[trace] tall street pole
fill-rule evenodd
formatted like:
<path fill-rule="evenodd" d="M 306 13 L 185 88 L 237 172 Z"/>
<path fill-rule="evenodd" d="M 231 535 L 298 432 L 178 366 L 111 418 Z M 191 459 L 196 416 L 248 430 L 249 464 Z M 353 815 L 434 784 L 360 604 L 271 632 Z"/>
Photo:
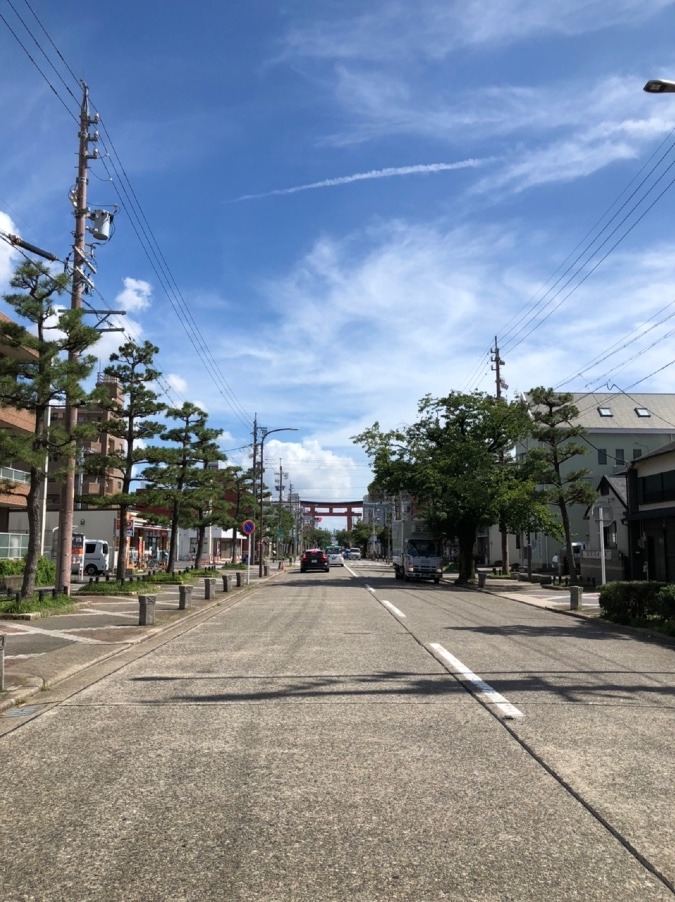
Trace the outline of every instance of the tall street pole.
<path fill-rule="evenodd" d="M 88 142 L 97 140 L 98 135 L 89 135 L 89 126 L 99 120 L 89 118 L 88 87 L 83 83 L 83 96 L 80 115 L 79 128 L 78 173 L 74 194 L 75 224 L 73 251 L 73 270 L 71 300 L 71 309 L 81 309 L 85 283 L 83 268 L 86 259 L 87 177 L 88 160 L 96 157 L 98 153 L 88 154 Z M 76 470 L 76 452 L 73 435 L 77 424 L 77 409 L 71 402 L 70 397 L 65 398 L 64 427 L 69 440 L 69 446 L 66 456 L 66 470 L 62 488 L 59 521 L 59 553 L 56 583 L 58 590 L 69 595 L 71 582 L 73 516 Z M 78 353 L 72 350 L 69 354 L 69 362 L 77 363 Z"/>
<path fill-rule="evenodd" d="M 271 434 L 283 431 L 299 431 L 297 427 L 282 427 L 276 429 L 268 430 L 263 428 L 260 443 L 260 475 L 259 498 L 259 522 L 258 526 L 259 532 L 259 578 L 262 578 L 263 574 L 264 542 L 264 443 L 266 438 Z"/>

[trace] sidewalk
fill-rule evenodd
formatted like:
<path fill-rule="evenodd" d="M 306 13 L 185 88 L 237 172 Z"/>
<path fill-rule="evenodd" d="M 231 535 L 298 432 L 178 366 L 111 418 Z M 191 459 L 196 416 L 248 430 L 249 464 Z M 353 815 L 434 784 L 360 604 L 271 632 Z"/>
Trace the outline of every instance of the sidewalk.
<path fill-rule="evenodd" d="M 4 692 L 0 693 L 0 713 L 14 707 L 83 670 L 96 664 L 118 658 L 141 644 L 168 633 L 179 633 L 196 621 L 209 616 L 214 607 L 237 602 L 242 593 L 283 573 L 270 565 L 268 575 L 259 580 L 256 567 L 250 570 L 251 583 L 246 584 L 246 571 L 242 571 L 242 586 L 236 586 L 236 571 L 215 571 L 215 594 L 207 601 L 203 576 L 194 583 L 190 607 L 179 609 L 179 584 L 159 588 L 138 584 L 138 594 L 155 595 L 154 624 L 140 625 L 140 607 L 137 595 L 125 596 L 76 595 L 76 611 L 37 618 L 33 616 L 0 618 L 0 635 L 5 637 L 4 660 Z M 230 590 L 224 592 L 222 575 L 230 574 Z"/>
<path fill-rule="evenodd" d="M 587 619 L 596 619 L 600 617 L 600 613 L 597 590 L 584 590 L 581 601 L 581 607 L 576 610 L 570 610 L 570 588 L 543 586 L 539 583 L 532 583 L 522 580 L 488 576 L 484 589 L 478 590 L 490 594 L 508 598 L 512 600 L 553 611 Z"/>

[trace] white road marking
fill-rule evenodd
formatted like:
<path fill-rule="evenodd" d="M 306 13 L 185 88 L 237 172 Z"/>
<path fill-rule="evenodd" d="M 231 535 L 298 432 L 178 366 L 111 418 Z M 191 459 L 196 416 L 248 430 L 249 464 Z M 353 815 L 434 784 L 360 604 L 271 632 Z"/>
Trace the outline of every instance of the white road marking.
<path fill-rule="evenodd" d="M 22 659 L 26 659 L 41 656 L 46 653 L 41 653 L 21 654 L 5 656 L 5 661 L 17 660 Z"/>
<path fill-rule="evenodd" d="M 398 617 L 405 619 L 406 615 L 397 608 L 391 603 L 385 600 L 381 600 L 381 604 L 385 606 L 394 614 Z"/>
<path fill-rule="evenodd" d="M 453 671 L 460 675 L 473 686 L 508 719 L 523 718 L 525 715 L 500 694 L 463 664 L 460 660 L 456 658 L 439 643 L 431 643 L 428 647 L 452 667 Z"/>
<path fill-rule="evenodd" d="M 80 642 L 86 644 L 110 644 L 105 642 L 87 637 L 71 635 L 66 631 L 52 630 L 42 629 L 37 627 L 29 626 L 23 624 L 19 625 L 15 623 L 14 626 L 20 631 L 26 633 L 35 633 L 43 635 L 66 639 L 75 642 Z"/>

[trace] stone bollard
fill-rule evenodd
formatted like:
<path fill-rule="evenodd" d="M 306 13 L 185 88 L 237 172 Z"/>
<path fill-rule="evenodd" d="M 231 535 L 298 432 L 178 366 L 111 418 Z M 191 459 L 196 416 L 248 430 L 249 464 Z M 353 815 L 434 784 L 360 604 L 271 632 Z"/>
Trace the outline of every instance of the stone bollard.
<path fill-rule="evenodd" d="M 237 571 L 236 576 L 236 583 L 237 587 L 241 587 L 243 584 L 243 575 L 242 571 Z"/>
<path fill-rule="evenodd" d="M 263 574 L 266 578 L 268 576 L 269 572 L 269 568 L 267 564 L 264 564 L 263 567 Z"/>
<path fill-rule="evenodd" d="M 216 578 L 205 578 L 204 580 L 205 600 L 210 600 L 215 597 Z"/>
<path fill-rule="evenodd" d="M 191 607 L 193 586 L 189 585 L 181 585 L 179 588 L 179 610 L 184 610 Z"/>
<path fill-rule="evenodd" d="M 154 625 L 155 621 L 155 609 L 156 595 L 138 595 L 139 607 L 139 626 Z"/>
<path fill-rule="evenodd" d="M 583 591 L 582 587 L 578 586 L 570 586 L 570 610 L 579 610 L 582 606 L 583 602 L 582 601 Z"/>
<path fill-rule="evenodd" d="M 478 588 L 480 589 L 485 588 L 486 582 L 486 575 L 484 572 L 480 572 L 477 574 L 478 578 Z"/>
<path fill-rule="evenodd" d="M 229 592 L 230 588 L 230 576 L 227 574 L 223 574 L 222 577 L 223 587 L 223 591 L 225 592 Z"/>

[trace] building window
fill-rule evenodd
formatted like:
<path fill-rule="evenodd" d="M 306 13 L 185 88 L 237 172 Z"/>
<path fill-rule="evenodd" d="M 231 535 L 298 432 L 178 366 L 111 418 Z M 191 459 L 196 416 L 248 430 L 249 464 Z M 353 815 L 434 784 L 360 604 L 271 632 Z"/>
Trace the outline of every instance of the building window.
<path fill-rule="evenodd" d="M 625 462 L 625 454 L 624 449 L 616 449 L 615 454 L 615 461 L 617 465 L 623 465 Z"/>
<path fill-rule="evenodd" d="M 600 416 L 603 417 L 612 417 L 613 415 L 611 409 L 608 407 L 601 406 L 597 408 Z"/>
<path fill-rule="evenodd" d="M 643 453 L 641 449 L 634 449 L 633 452 L 633 460 L 635 460 L 641 457 Z"/>
<path fill-rule="evenodd" d="M 607 453 L 606 449 L 602 449 L 598 448 L 597 450 L 598 458 L 598 464 L 603 465 L 607 465 Z"/>
<path fill-rule="evenodd" d="M 638 478 L 638 499 L 640 504 L 646 504 L 666 502 L 675 500 L 675 471 L 668 471 L 650 476 Z"/>
<path fill-rule="evenodd" d="M 650 417 L 650 412 L 647 408 L 641 407 L 636 407 L 635 412 L 638 417 Z"/>

